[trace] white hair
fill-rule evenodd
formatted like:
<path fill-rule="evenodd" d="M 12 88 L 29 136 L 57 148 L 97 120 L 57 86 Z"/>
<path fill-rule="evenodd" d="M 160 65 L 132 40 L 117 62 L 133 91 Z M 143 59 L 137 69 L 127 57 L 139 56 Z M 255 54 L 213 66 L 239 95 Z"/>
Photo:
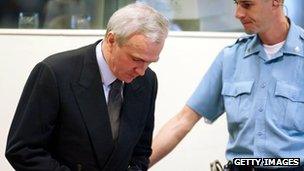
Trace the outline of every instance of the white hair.
<path fill-rule="evenodd" d="M 117 11 L 111 16 L 107 25 L 106 38 L 109 32 L 113 32 L 117 36 L 118 44 L 123 45 L 127 41 L 129 37 L 135 34 L 141 34 L 147 37 L 154 42 L 160 42 L 167 37 L 169 24 L 168 19 L 157 11 L 151 7 L 142 3 L 133 3 L 126 6 L 122 8 Z"/>

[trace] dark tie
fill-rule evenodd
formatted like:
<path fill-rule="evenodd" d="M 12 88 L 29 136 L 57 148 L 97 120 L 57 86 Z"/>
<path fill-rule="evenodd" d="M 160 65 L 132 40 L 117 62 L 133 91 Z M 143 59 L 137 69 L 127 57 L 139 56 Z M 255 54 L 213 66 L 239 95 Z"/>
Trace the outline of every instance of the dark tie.
<path fill-rule="evenodd" d="M 120 115 L 120 111 L 123 99 L 122 98 L 122 81 L 121 81 L 117 79 L 112 83 L 111 84 L 111 88 L 109 92 L 108 105 L 108 110 L 110 121 L 113 139 L 116 140 L 118 136 L 119 127 Z"/>

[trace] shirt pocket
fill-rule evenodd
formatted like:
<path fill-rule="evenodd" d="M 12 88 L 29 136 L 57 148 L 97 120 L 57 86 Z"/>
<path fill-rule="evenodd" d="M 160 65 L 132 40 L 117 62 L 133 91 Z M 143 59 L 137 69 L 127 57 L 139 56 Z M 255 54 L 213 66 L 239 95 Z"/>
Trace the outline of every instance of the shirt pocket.
<path fill-rule="evenodd" d="M 244 123 L 248 118 L 249 114 L 249 110 L 252 103 L 252 98 L 251 94 L 254 81 L 238 81 L 234 82 L 224 82 L 221 94 L 222 94 L 224 101 L 225 108 L 227 115 L 228 122 L 231 124 L 244 124 Z M 238 126 L 240 125 L 235 125 Z"/>
<path fill-rule="evenodd" d="M 282 126 L 287 129 L 295 130 L 300 131 L 304 131 L 304 122 L 303 124 L 304 116 L 304 89 L 303 87 L 296 84 L 292 84 L 280 81 L 277 81 L 275 91 L 275 96 L 278 98 L 283 98 L 286 108 L 285 112 L 283 115 L 281 122 Z"/>

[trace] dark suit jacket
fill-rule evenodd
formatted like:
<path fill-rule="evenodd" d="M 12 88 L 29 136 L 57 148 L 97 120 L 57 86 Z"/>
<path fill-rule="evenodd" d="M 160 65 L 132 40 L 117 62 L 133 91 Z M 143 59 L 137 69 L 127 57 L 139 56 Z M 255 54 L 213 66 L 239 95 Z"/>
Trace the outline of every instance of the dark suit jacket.
<path fill-rule="evenodd" d="M 135 166 L 142 170 L 147 170 L 151 148 L 152 134 L 154 126 L 154 110 L 157 87 L 157 79 L 155 74 L 152 70 L 148 68 L 144 76 L 136 78 L 129 84 L 125 84 L 124 89 L 124 101 L 122 106 L 119 135 L 117 142 L 113 142 L 111 130 L 101 78 L 96 58 L 95 49 L 97 43 L 78 49 L 53 55 L 47 58 L 35 66 L 29 77 L 25 86 L 10 129 L 7 143 L 6 156 L 13 167 L 17 170 L 41 170 L 45 171 L 50 170 L 84 170 L 93 171 L 97 170 L 110 171 L 118 171 L 127 170 L 128 167 Z"/>

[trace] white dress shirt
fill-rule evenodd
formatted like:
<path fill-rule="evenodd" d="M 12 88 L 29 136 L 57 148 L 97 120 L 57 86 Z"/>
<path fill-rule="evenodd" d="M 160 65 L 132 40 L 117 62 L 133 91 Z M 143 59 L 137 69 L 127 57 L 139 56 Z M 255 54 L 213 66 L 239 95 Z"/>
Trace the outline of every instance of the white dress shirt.
<path fill-rule="evenodd" d="M 108 65 L 102 52 L 102 47 L 101 49 L 102 41 L 99 43 L 98 43 L 95 49 L 96 49 L 96 56 L 102 81 L 103 85 L 104 94 L 105 94 L 106 101 L 108 104 L 108 96 L 110 89 L 110 84 L 117 79 L 113 74 L 110 69 Z"/>

